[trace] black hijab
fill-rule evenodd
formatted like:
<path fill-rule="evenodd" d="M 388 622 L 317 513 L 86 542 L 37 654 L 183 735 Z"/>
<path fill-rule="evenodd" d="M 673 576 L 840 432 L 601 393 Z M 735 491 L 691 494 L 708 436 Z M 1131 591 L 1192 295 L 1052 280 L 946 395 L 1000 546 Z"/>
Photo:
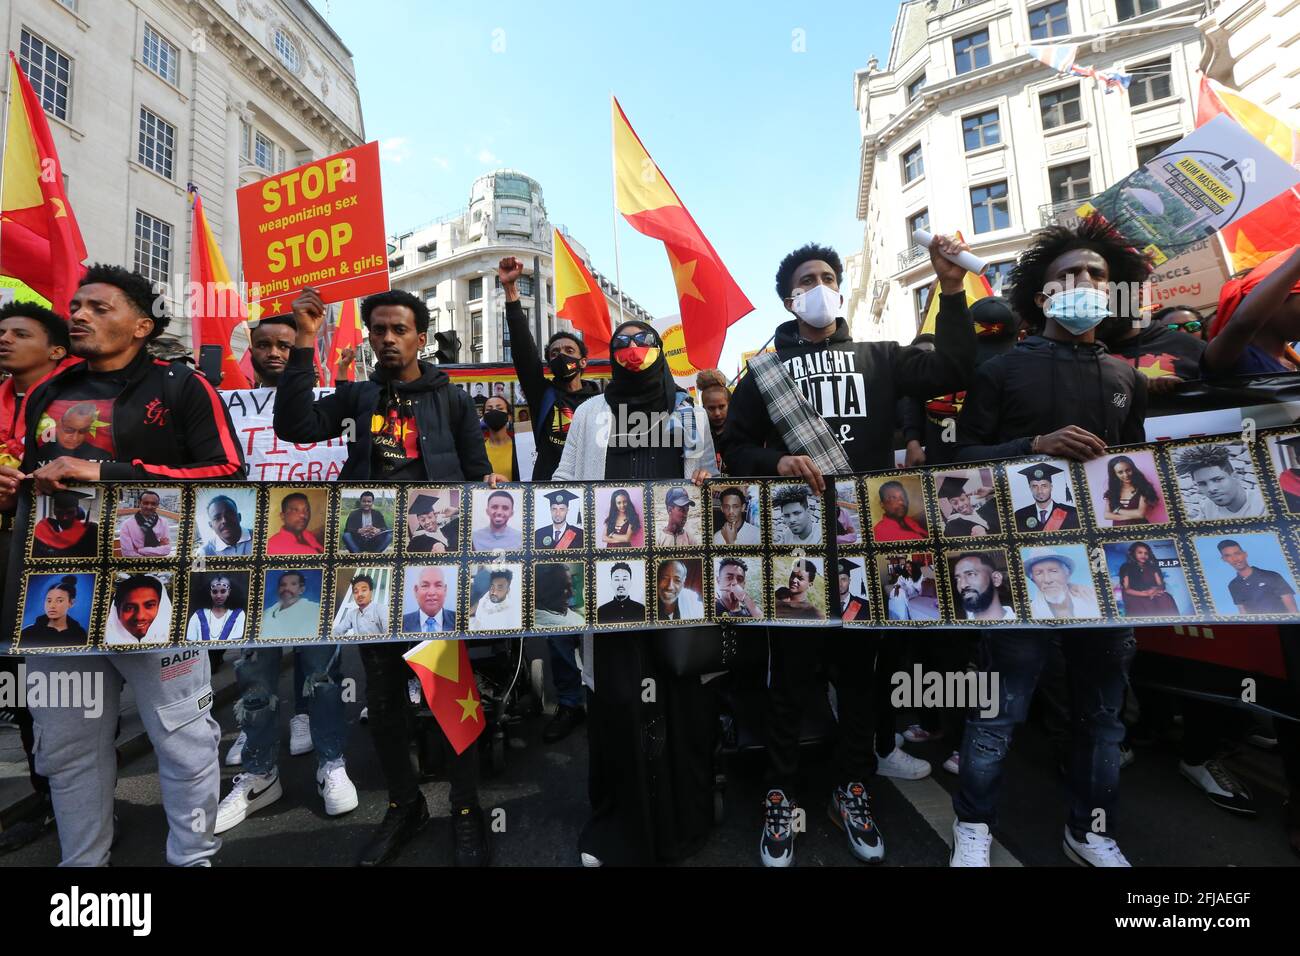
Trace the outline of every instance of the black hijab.
<path fill-rule="evenodd" d="M 637 320 L 628 320 L 618 325 L 614 334 L 645 331 L 652 332 L 659 343 L 657 357 L 652 363 L 635 372 L 618 363 L 616 353 L 611 349 L 611 382 L 604 394 L 612 410 L 615 406 L 626 406 L 629 412 L 672 412 L 674 408 L 676 385 L 669 369 L 661 338 L 655 329 L 647 323 Z"/>

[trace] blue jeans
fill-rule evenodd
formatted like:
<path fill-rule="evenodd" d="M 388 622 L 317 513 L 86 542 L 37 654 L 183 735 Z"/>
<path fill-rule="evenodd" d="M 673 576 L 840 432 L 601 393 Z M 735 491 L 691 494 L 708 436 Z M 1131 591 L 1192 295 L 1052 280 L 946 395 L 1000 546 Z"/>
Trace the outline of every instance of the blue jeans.
<path fill-rule="evenodd" d="M 972 710 L 966 725 L 960 756 L 960 784 L 953 806 L 959 821 L 994 825 L 1003 762 L 1009 750 L 1015 726 L 1024 722 L 1053 638 L 1058 639 L 1066 661 L 1072 741 L 1066 767 L 1069 826 L 1079 835 L 1092 832 L 1110 833 L 1114 828 L 1120 769 L 1119 745 L 1126 733 L 1120 718 L 1130 665 L 1137 647 L 1132 629 L 1118 628 L 1091 630 L 1011 630 L 983 633 L 979 655 L 979 672 L 998 675 L 999 712 L 987 718 Z M 1104 816 L 1093 818 L 1096 810 L 1104 811 Z"/>
<path fill-rule="evenodd" d="M 280 731 L 278 687 L 283 647 L 247 649 L 236 663 L 236 675 L 241 696 L 235 707 L 235 716 L 247 738 L 243 753 L 243 766 L 247 773 L 266 774 L 277 768 Z M 311 735 L 318 761 L 321 765 L 342 756 L 346 727 L 342 690 L 341 645 L 314 645 L 291 649 L 299 656 L 305 676 L 301 688 L 307 700 Z"/>
<path fill-rule="evenodd" d="M 548 643 L 550 654 L 553 682 L 556 688 L 558 705 L 581 709 L 583 705 L 583 690 L 581 673 L 576 664 L 575 652 L 580 640 L 579 635 L 564 635 L 549 638 Z"/>

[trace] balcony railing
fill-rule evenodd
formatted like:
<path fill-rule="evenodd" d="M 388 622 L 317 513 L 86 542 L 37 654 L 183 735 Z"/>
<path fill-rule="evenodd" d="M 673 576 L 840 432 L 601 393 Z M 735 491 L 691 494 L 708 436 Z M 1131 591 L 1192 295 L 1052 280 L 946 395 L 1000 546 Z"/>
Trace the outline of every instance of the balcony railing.
<path fill-rule="evenodd" d="M 1079 207 L 1095 198 L 1095 196 L 1087 196 L 1057 201 L 1039 206 L 1040 224 L 1044 226 L 1056 225 L 1073 226 L 1080 218 L 1074 213 Z"/>
<path fill-rule="evenodd" d="M 913 244 L 906 250 L 898 254 L 898 269 L 900 272 L 905 270 L 928 257 L 929 253 L 926 248 L 916 244 Z"/>

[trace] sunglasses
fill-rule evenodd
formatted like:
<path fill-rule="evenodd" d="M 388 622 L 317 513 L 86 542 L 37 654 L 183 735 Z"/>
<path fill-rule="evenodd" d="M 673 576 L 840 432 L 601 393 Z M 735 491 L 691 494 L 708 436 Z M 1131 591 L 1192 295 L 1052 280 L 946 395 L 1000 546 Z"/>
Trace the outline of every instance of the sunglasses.
<path fill-rule="evenodd" d="M 617 334 L 612 337 L 610 342 L 611 350 L 615 350 L 630 347 L 636 345 L 645 347 L 658 346 L 660 341 L 654 332 L 646 330 L 632 334 Z"/>
<path fill-rule="evenodd" d="M 1202 326 L 1202 322 L 1198 320 L 1191 320 L 1180 323 L 1169 323 L 1168 327 L 1175 330 L 1183 330 L 1189 332 L 1195 332 L 1201 330 Z"/>

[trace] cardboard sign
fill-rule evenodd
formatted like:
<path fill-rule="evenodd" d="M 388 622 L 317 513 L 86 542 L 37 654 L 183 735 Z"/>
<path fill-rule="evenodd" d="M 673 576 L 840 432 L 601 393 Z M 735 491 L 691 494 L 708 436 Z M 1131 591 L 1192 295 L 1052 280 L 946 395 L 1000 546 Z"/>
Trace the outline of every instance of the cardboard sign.
<path fill-rule="evenodd" d="M 326 305 L 390 289 L 383 213 L 378 143 L 372 142 L 245 186 L 237 191 L 244 276 L 249 286 L 250 316 L 286 313 L 292 300 L 305 285 L 318 289 Z"/>
<path fill-rule="evenodd" d="M 1203 239 L 1157 267 L 1151 275 L 1148 305 L 1152 311 L 1174 305 L 1188 306 L 1199 309 L 1212 309 L 1216 306 L 1221 286 L 1230 276 L 1217 242 L 1212 239 Z"/>

